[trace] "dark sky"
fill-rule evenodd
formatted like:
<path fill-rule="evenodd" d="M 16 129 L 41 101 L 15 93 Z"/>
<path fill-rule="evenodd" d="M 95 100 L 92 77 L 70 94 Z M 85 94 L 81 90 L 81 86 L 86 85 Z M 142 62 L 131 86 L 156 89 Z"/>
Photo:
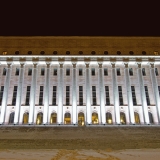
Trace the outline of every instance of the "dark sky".
<path fill-rule="evenodd" d="M 0 36 L 160 36 L 160 14 L 159 7 L 158 3 L 141 2 L 141 3 L 129 1 L 112 1 L 112 3 L 101 3 L 110 1 L 106 0 L 101 2 L 96 3 L 92 1 L 82 2 L 74 1 L 69 3 L 66 1 L 59 1 L 59 3 L 50 3 L 38 1 L 30 2 L 26 2 L 22 1 L 18 3 L 14 1 L 7 2 L 3 4 L 0 1 Z"/>

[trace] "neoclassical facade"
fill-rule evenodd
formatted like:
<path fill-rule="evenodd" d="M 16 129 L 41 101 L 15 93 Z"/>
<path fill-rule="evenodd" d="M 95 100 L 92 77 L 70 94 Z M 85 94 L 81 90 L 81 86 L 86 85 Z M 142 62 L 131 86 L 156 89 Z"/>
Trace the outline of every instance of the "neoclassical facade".
<path fill-rule="evenodd" d="M 10 124 L 19 125 L 79 125 L 114 125 L 118 124 L 139 125 L 144 125 L 153 124 L 158 125 L 160 122 L 160 55 L 160 38 L 156 37 L 0 37 L 0 125 L 6 125 Z"/>

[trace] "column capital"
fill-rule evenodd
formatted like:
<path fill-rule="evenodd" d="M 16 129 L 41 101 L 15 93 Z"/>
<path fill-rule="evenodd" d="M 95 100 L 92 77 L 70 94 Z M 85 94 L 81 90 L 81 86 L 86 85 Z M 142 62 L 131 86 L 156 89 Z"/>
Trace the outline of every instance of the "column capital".
<path fill-rule="evenodd" d="M 125 68 L 128 68 L 128 63 L 124 63 Z"/>
<path fill-rule="evenodd" d="M 20 64 L 20 68 L 23 68 L 25 64 L 26 63 L 21 62 Z"/>
<path fill-rule="evenodd" d="M 33 63 L 34 68 L 36 68 L 38 64 L 39 63 Z"/>
<path fill-rule="evenodd" d="M 154 63 L 149 63 L 150 67 L 153 68 L 154 68 Z"/>
<path fill-rule="evenodd" d="M 72 62 L 73 68 L 76 68 L 76 63 L 74 62 L 73 64 Z"/>
<path fill-rule="evenodd" d="M 50 68 L 51 63 L 47 62 L 46 61 L 47 68 Z"/>
<path fill-rule="evenodd" d="M 98 64 L 100 69 L 101 67 L 102 69 L 103 64 L 104 63 L 100 62 Z"/>
<path fill-rule="evenodd" d="M 89 68 L 90 63 L 85 63 L 87 69 L 88 68 Z"/>
<path fill-rule="evenodd" d="M 61 69 L 62 67 L 63 69 L 63 63 L 59 63 Z"/>
<path fill-rule="evenodd" d="M 115 68 L 115 64 L 116 65 L 113 61 L 113 63 L 111 63 L 112 68 Z"/>
<path fill-rule="evenodd" d="M 138 68 L 141 68 L 141 63 L 137 63 Z"/>
<path fill-rule="evenodd" d="M 12 63 L 7 63 L 7 67 L 10 68 L 11 68 Z"/>

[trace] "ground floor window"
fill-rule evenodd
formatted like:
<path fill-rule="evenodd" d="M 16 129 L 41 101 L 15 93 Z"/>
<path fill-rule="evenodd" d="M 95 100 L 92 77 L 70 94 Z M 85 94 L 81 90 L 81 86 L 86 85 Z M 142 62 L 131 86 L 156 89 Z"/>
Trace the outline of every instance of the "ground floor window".
<path fill-rule="evenodd" d="M 23 116 L 23 124 L 28 124 L 29 117 L 29 113 L 27 112 L 28 113 L 24 113 Z"/>
<path fill-rule="evenodd" d="M 137 112 L 134 112 L 135 122 L 136 124 L 140 124 L 140 120 L 139 115 Z"/>
<path fill-rule="evenodd" d="M 126 118 L 125 113 L 121 112 L 120 113 L 120 120 L 121 124 L 126 124 Z"/>
<path fill-rule="evenodd" d="M 53 113 L 51 114 L 50 123 L 52 124 L 57 123 L 57 113 Z"/>
<path fill-rule="evenodd" d="M 64 123 L 67 124 L 71 124 L 71 114 L 69 113 L 65 113 L 64 118 Z"/>
<path fill-rule="evenodd" d="M 106 115 L 106 123 L 108 124 L 112 124 L 113 123 L 112 120 L 112 114 L 109 112 L 107 112 Z"/>
<path fill-rule="evenodd" d="M 36 124 L 39 125 L 43 123 L 43 113 L 41 112 L 37 114 Z"/>
<path fill-rule="evenodd" d="M 14 118 L 15 112 L 11 112 L 13 113 L 10 113 L 9 120 L 10 125 L 11 124 L 14 123 Z"/>
<path fill-rule="evenodd" d="M 78 112 L 78 125 L 80 126 L 84 126 L 85 124 L 85 120 L 84 113 L 80 112 L 79 114 Z"/>
<path fill-rule="evenodd" d="M 148 112 L 149 116 L 149 119 L 150 123 L 154 123 L 153 116 L 151 112 Z"/>
<path fill-rule="evenodd" d="M 92 124 L 98 124 L 99 123 L 98 118 L 98 114 L 94 112 L 93 114 L 92 112 Z"/>

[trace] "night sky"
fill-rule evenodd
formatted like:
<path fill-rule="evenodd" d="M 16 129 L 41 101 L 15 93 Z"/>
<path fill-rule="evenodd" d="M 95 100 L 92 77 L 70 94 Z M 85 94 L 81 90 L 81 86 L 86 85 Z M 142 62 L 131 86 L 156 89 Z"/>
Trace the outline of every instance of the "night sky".
<path fill-rule="evenodd" d="M 44 3 L 37 1 L 33 3 L 21 1 L 18 4 L 18 1 L 14 2 L 5 2 L 5 4 L 0 3 L 0 36 L 160 36 L 160 16 L 159 5 L 155 3 L 142 3 L 127 1 L 128 2 L 118 0 L 111 3 L 101 3 L 108 0 L 96 3 L 89 1 L 87 3 L 74 1 L 64 2 L 59 1 L 59 3 Z"/>

